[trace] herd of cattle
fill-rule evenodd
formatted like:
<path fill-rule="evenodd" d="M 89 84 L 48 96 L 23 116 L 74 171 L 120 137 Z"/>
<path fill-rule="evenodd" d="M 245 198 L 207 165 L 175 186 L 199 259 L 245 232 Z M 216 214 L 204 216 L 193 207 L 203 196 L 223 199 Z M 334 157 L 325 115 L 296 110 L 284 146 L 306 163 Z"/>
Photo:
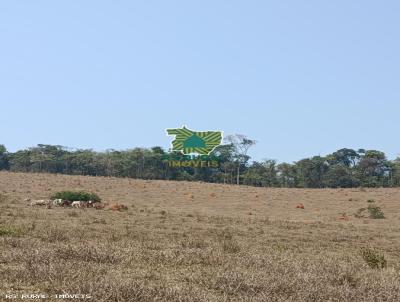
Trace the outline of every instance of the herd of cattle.
<path fill-rule="evenodd" d="M 53 206 L 67 207 L 80 208 L 93 208 L 100 209 L 104 208 L 105 204 L 102 203 L 89 200 L 90 201 L 72 201 L 60 199 L 48 200 L 37 200 L 25 199 L 25 201 L 30 203 L 28 204 L 31 206 L 47 206 L 45 207 L 50 208 Z"/>

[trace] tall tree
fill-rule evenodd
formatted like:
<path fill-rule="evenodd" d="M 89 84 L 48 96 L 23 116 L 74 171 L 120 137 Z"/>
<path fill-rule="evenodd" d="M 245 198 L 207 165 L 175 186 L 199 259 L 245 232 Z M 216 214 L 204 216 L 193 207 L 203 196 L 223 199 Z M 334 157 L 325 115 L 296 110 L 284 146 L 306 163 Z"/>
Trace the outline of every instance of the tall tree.
<path fill-rule="evenodd" d="M 233 183 L 234 174 L 236 169 L 234 161 L 234 146 L 231 144 L 225 144 L 217 147 L 210 155 L 218 158 L 219 164 L 219 171 L 215 174 L 214 180 L 225 183 Z"/>
<path fill-rule="evenodd" d="M 5 146 L 1 144 L 0 145 L 0 170 L 8 170 L 9 168 L 9 159 L 7 150 Z"/>
<path fill-rule="evenodd" d="M 234 134 L 236 135 L 230 135 L 226 137 L 226 141 L 233 146 L 234 153 L 234 157 L 237 164 L 237 169 L 236 182 L 238 186 L 240 183 L 240 173 L 241 167 L 245 167 L 247 162 L 250 158 L 247 154 L 249 149 L 256 144 L 256 141 L 248 138 L 244 135 L 238 134 Z"/>
<path fill-rule="evenodd" d="M 262 162 L 253 162 L 252 164 L 243 175 L 244 180 L 244 184 L 248 185 L 268 187 L 272 187 L 278 184 L 277 176 L 276 161 L 274 160 L 265 160 Z"/>
<path fill-rule="evenodd" d="M 330 164 L 334 165 L 341 164 L 347 167 L 354 167 L 361 156 L 358 152 L 352 149 L 344 148 L 337 151 L 332 154 L 327 156 L 327 159 Z"/>
<path fill-rule="evenodd" d="M 295 164 L 298 172 L 300 183 L 302 186 L 307 187 L 316 188 L 320 188 L 324 187 L 324 182 L 323 182 L 325 174 L 328 171 L 329 167 L 326 159 L 320 156 L 314 156 L 314 157 L 301 160 Z"/>
<path fill-rule="evenodd" d="M 357 167 L 358 174 L 362 185 L 374 187 L 379 186 L 385 186 L 385 177 L 389 176 L 391 172 L 392 168 L 389 162 L 387 161 L 385 153 L 375 150 L 367 150 L 362 154 L 361 159 Z"/>
<path fill-rule="evenodd" d="M 298 179 L 297 175 L 296 166 L 288 163 L 282 163 L 277 166 L 277 174 L 278 182 L 281 187 L 296 187 L 297 185 Z"/>
<path fill-rule="evenodd" d="M 338 164 L 330 166 L 325 176 L 325 183 L 328 187 L 335 188 L 346 188 L 355 187 L 359 186 L 359 182 L 357 178 L 353 175 L 352 170 L 352 169 L 344 165 Z"/>

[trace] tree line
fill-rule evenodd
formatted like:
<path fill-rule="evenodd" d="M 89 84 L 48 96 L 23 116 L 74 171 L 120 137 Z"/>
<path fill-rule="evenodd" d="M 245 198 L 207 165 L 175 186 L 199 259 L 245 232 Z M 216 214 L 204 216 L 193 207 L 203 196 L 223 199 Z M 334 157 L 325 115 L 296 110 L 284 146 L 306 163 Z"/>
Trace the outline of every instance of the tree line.
<path fill-rule="evenodd" d="M 325 156 L 315 156 L 303 159 L 293 163 L 279 163 L 275 160 L 251 161 L 251 157 L 247 155 L 248 149 L 256 143 L 242 135 L 227 136 L 227 144 L 219 146 L 210 155 L 219 159 L 219 167 L 190 167 L 172 168 L 168 166 L 166 156 L 172 154 L 161 147 L 145 148 L 136 148 L 122 151 L 114 150 L 108 150 L 100 152 L 89 149 L 72 150 L 63 146 L 40 144 L 34 147 L 9 153 L 4 145 L 0 145 L 0 170 L 6 170 L 18 172 L 39 172 L 80 175 L 123 177 L 147 179 L 199 181 L 218 183 L 237 184 L 265 187 L 322 188 L 381 187 L 395 187 L 400 186 L 400 158 L 390 161 L 382 151 L 361 149 L 357 150 L 344 148 Z M 178 152 L 174 156 L 181 156 Z"/>

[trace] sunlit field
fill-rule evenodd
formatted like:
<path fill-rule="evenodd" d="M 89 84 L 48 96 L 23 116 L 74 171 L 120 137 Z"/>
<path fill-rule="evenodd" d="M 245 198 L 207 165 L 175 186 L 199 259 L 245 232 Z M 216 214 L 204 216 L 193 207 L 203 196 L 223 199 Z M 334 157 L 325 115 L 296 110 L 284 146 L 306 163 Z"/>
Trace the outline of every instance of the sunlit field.
<path fill-rule="evenodd" d="M 20 301 L 22 294 L 47 294 L 47 301 L 61 301 L 54 296 L 60 294 L 83 295 L 90 301 L 368 301 L 400 301 L 400 189 L 295 189 L 263 188 L 187 182 L 150 181 L 113 178 L 0 172 L 0 301 Z M 84 190 L 98 194 L 104 202 L 125 204 L 129 209 L 115 212 L 109 206 L 103 209 L 35 206 L 29 206 L 26 198 L 43 199 L 60 190 Z M 374 219 L 378 207 L 385 218 Z M 7 299 L 5 294 L 17 294 L 17 299 Z"/>

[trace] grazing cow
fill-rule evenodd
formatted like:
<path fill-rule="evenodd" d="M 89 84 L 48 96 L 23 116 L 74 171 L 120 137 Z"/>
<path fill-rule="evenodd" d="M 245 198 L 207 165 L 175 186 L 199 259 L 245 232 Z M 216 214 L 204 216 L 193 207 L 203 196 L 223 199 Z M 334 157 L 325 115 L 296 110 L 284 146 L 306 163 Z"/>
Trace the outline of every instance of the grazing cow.
<path fill-rule="evenodd" d="M 67 206 L 67 207 L 71 205 L 72 202 L 68 200 L 63 200 L 61 204 L 59 205 L 63 207 Z"/>
<path fill-rule="evenodd" d="M 34 200 L 30 202 L 30 206 L 46 206 L 51 204 L 51 201 L 49 200 Z"/>
<path fill-rule="evenodd" d="M 52 202 L 53 205 L 56 206 L 61 206 L 63 202 L 63 200 L 61 199 L 54 199 Z"/>
<path fill-rule="evenodd" d="M 82 208 L 83 206 L 83 201 L 77 200 L 76 200 L 71 203 L 71 207 L 76 208 Z"/>
<path fill-rule="evenodd" d="M 87 206 L 87 202 L 83 201 L 73 201 L 71 205 L 73 207 L 78 208 L 82 208 Z"/>
<path fill-rule="evenodd" d="M 93 208 L 96 202 L 91 200 L 90 199 L 87 203 L 87 207 L 92 207 Z"/>

